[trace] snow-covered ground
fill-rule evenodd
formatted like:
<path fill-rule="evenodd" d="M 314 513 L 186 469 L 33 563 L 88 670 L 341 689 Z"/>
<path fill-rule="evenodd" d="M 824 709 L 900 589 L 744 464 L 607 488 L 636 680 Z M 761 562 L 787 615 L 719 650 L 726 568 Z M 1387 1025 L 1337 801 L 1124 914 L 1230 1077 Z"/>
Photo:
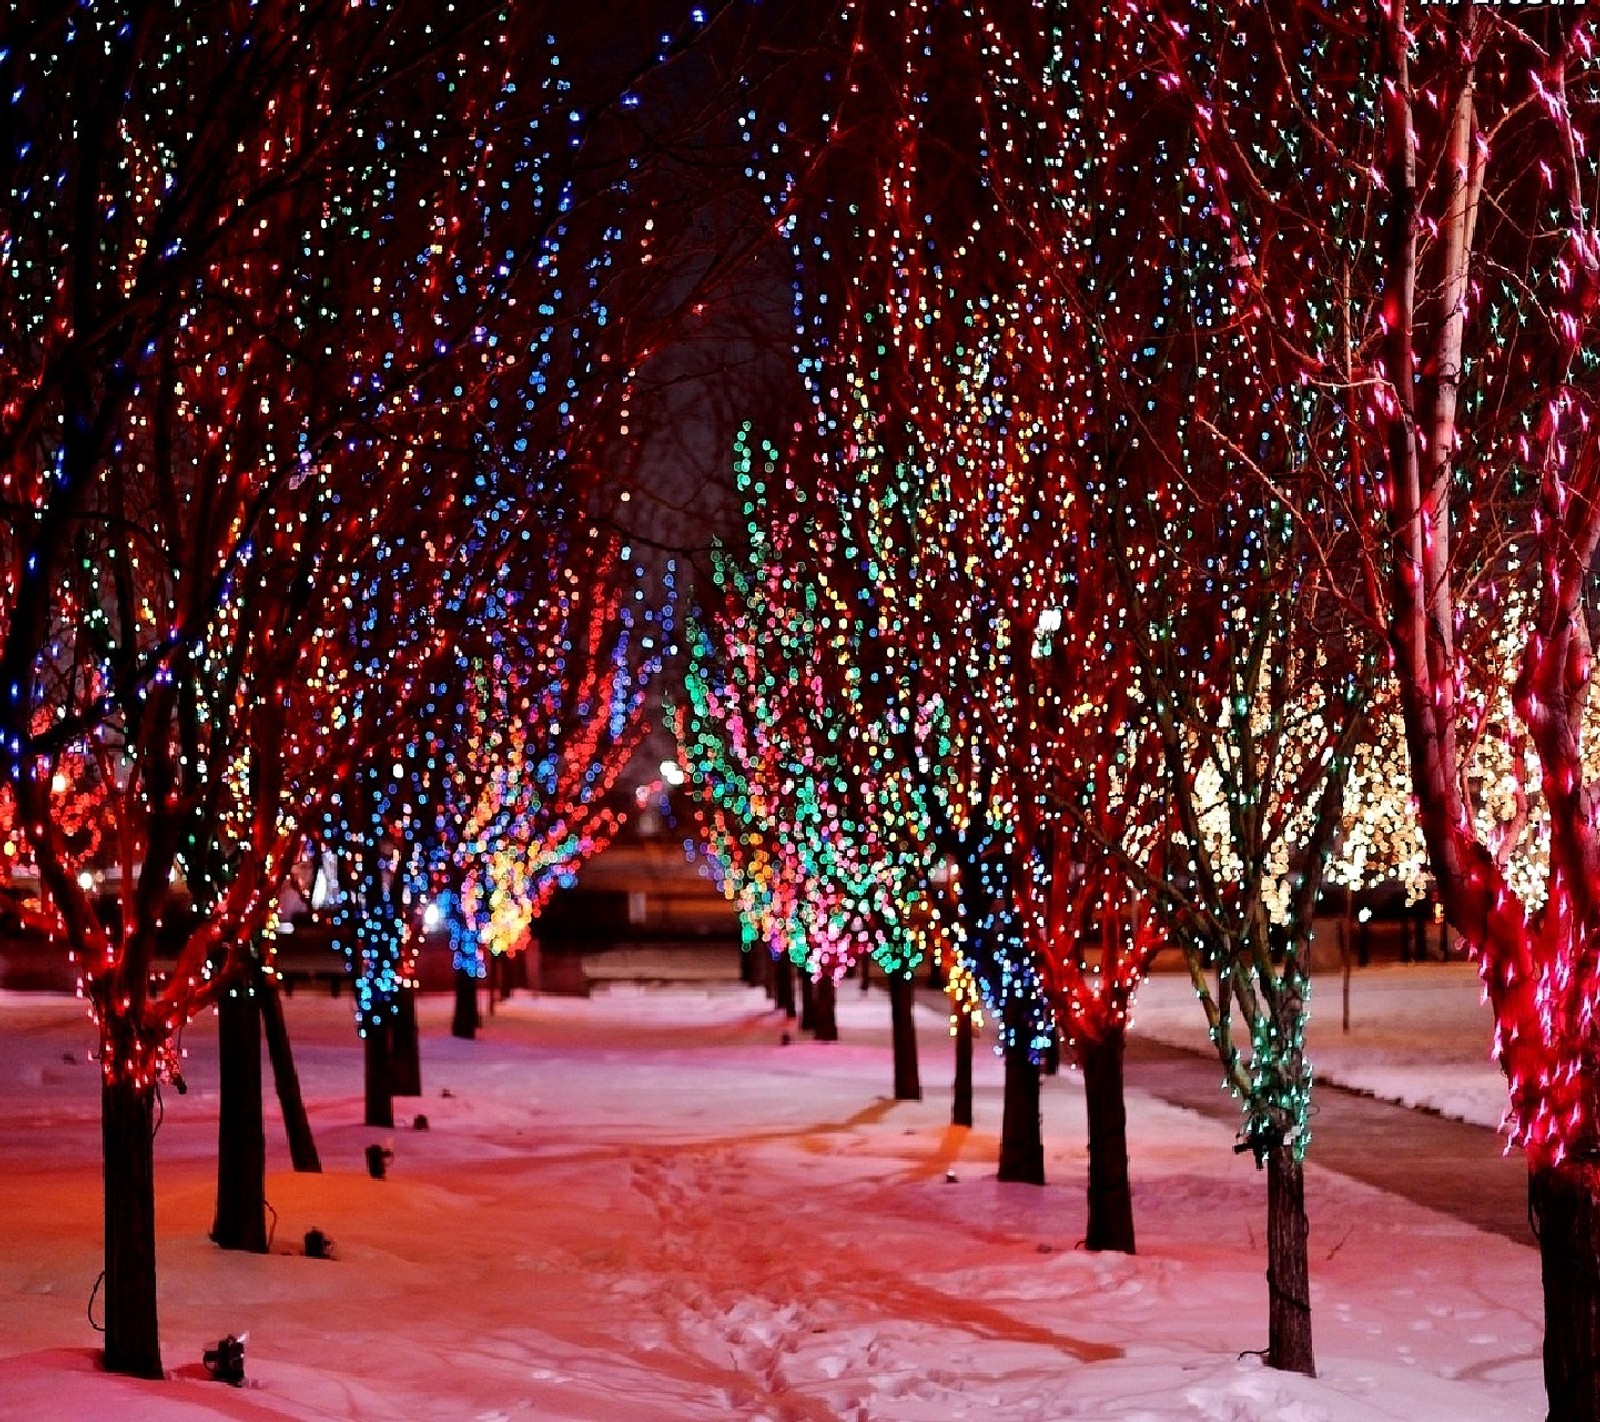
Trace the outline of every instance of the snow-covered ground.
<path fill-rule="evenodd" d="M 1350 1031 L 1343 1031 L 1343 983 L 1337 971 L 1314 977 L 1306 1045 L 1316 1078 L 1475 1124 L 1498 1128 L 1507 1100 L 1506 1080 L 1490 1055 L 1492 1023 L 1474 964 L 1458 963 L 1418 965 L 1384 964 L 1354 971 L 1350 984 Z M 1164 972 L 1153 975 L 1141 988 L 1135 1012 L 1135 1028 L 1161 1041 L 1209 1052 L 1205 1023 L 1186 973 Z"/>
<path fill-rule="evenodd" d="M 1092 1256 L 1074 1247 L 1084 1228 L 1082 1091 L 1071 1072 L 1045 1084 L 1049 1185 L 1042 1190 L 993 1180 L 1001 1074 L 987 1051 L 977 1061 L 977 1129 L 948 1128 L 949 1043 L 933 1003 L 923 1012 L 923 1103 L 890 1102 L 886 998 L 841 992 L 841 1043 L 789 1042 L 758 992 L 731 985 L 644 989 L 619 985 L 587 1001 L 522 998 L 502 1007 L 477 1043 L 449 1039 L 447 1001 L 423 1002 L 425 1098 L 401 1103 L 393 1137 L 360 1126 L 360 1062 L 345 1002 L 298 995 L 288 1009 L 326 1174 L 290 1174 L 275 1111 L 269 1110 L 269 1195 L 278 1217 L 271 1255 L 226 1255 L 209 1244 L 216 1098 L 212 1023 L 191 1026 L 188 1095 L 169 1094 L 156 1145 L 164 1384 L 103 1376 L 85 1311 L 100 1263 L 97 1090 L 89 1027 L 67 999 L 0 996 L 0 1417 L 168 1422 L 280 1419 L 773 1419 L 1106 1419 L 1110 1422 L 1505 1422 L 1542 1417 L 1537 1255 L 1316 1167 L 1308 1168 L 1318 1379 L 1275 1375 L 1247 1352 L 1265 1345 L 1264 1177 L 1231 1149 L 1233 1130 L 1133 1092 L 1129 1105 L 1139 1257 Z M 1464 977 L 1416 968 L 1355 1015 L 1390 1063 L 1414 1036 L 1401 1013 L 1448 1038 Z M 205 1381 L 199 1354 L 225 1333 L 248 1330 L 247 1388 Z M 1181 1031 L 1182 979 L 1157 978 L 1139 1022 Z M 367 1177 L 362 1151 L 387 1138 L 396 1154 L 386 1181 Z M 315 1225 L 335 1239 L 334 1261 L 303 1258 L 302 1238 Z M 1320 1027 L 1316 1051 L 1358 1058 L 1364 1038 L 1336 1044 Z M 1461 1060 L 1481 1054 L 1487 1025 L 1474 1015 Z"/>

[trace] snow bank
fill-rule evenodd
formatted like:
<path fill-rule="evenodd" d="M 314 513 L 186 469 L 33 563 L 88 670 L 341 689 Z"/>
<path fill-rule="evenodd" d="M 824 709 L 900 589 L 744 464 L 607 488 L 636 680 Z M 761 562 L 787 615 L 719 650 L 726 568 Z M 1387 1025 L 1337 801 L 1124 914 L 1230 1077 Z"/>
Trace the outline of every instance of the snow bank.
<path fill-rule="evenodd" d="M 1472 963 L 1412 965 L 1388 964 L 1355 970 L 1350 983 L 1350 1031 L 1343 1031 L 1343 983 L 1337 971 L 1314 977 L 1306 1046 L 1317 1079 L 1489 1128 L 1498 1128 L 1506 1103 L 1506 1082 L 1490 1053 L 1492 1018 Z M 1141 987 L 1135 1018 L 1136 1030 L 1173 1045 L 1209 1052 L 1204 1021 L 1186 974 L 1158 972 Z"/>
<path fill-rule="evenodd" d="M 398 1102 L 394 1133 L 360 1127 L 361 1066 L 347 1004 L 301 995 L 287 1005 L 326 1174 L 293 1176 L 273 1110 L 268 1109 L 269 1195 L 278 1216 L 271 1255 L 227 1256 L 208 1243 L 217 1098 L 211 1022 L 190 1027 L 187 1096 L 168 1095 L 157 1147 L 162 1333 L 170 1380 L 146 1384 L 99 1373 L 85 1307 L 100 1266 L 96 1072 L 77 1004 L 61 998 L 0 997 L 0 1417 L 160 1422 L 207 1419 L 762 1420 L 1115 1419 L 1119 1422 L 1495 1422 L 1540 1418 L 1538 1258 L 1526 1250 L 1315 1167 L 1308 1169 L 1319 1379 L 1275 1375 L 1247 1352 L 1265 1345 L 1264 1177 L 1231 1150 L 1232 1129 L 1134 1093 L 1129 1106 L 1139 1257 L 1093 1256 L 1075 1247 L 1084 1232 L 1082 1096 L 1071 1072 L 1045 1084 L 1049 1187 L 1002 1186 L 994 1180 L 1000 1065 L 979 1047 L 974 1131 L 948 1127 L 949 1044 L 936 1003 L 922 1012 L 924 1102 L 891 1102 L 886 997 L 840 991 L 841 1043 L 790 1042 L 756 990 L 713 986 L 612 990 L 586 1001 L 519 999 L 501 1007 L 477 1043 L 449 1038 L 447 999 L 422 1003 L 424 1099 Z M 1406 1064 L 1414 1032 L 1440 1020 L 1395 977 L 1357 1016 L 1391 1070 Z M 246 1389 L 205 1381 L 199 1354 L 225 1333 L 248 1330 Z M 1176 1017 L 1182 983 L 1158 978 L 1141 1009 L 1140 1026 Z M 367 1177 L 362 1150 L 386 1139 L 396 1154 L 386 1181 Z M 315 1225 L 335 1239 L 334 1261 L 303 1258 L 300 1240 Z"/>

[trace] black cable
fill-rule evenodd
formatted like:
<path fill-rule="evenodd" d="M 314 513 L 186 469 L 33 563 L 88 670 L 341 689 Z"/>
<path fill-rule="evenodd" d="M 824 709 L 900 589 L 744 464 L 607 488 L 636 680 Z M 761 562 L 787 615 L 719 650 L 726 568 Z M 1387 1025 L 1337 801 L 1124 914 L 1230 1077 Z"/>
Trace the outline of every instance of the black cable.
<path fill-rule="evenodd" d="M 105 1273 L 103 1269 L 97 1278 L 90 1295 L 86 1309 L 89 1322 L 96 1331 L 103 1334 L 105 1330 L 103 1326 L 95 1321 L 93 1313 L 94 1303 L 105 1277 Z"/>
<path fill-rule="evenodd" d="M 159 1131 L 164 1120 L 164 1103 L 160 1087 L 159 1079 L 154 1086 L 154 1103 L 157 1110 L 151 1131 L 151 1139 L 154 1140 L 156 1135 Z"/>
<path fill-rule="evenodd" d="M 266 1247 L 269 1252 L 273 1242 L 278 1221 L 278 1213 L 268 1200 L 263 1198 L 264 1207 L 272 1216 L 266 1243 Z"/>

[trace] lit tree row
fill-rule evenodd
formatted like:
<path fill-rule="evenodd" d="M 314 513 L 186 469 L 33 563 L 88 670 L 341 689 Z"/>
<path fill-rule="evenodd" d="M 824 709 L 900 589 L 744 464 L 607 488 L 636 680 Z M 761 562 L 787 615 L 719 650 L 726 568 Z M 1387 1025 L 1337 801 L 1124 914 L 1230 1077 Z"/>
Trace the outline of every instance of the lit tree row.
<path fill-rule="evenodd" d="M 1130 993 L 1157 940 L 1149 913 L 1185 952 L 1228 1078 L 1245 1107 L 1244 1143 L 1269 1170 L 1273 1361 L 1311 1369 L 1301 1177 L 1311 1077 L 1304 1056 L 1305 947 L 1324 863 L 1343 813 L 1345 780 L 1372 664 L 1337 594 L 1316 595 L 1336 546 L 1315 540 L 1327 511 L 1298 496 L 1326 475 L 1345 419 L 1340 401 L 1305 391 L 1288 428 L 1258 419 L 1262 388 L 1277 378 L 1239 324 L 1251 296 L 1234 275 L 1228 213 L 1196 194 L 1190 114 L 1145 63 L 1151 23 L 1130 12 L 1072 20 L 979 7 L 912 7 L 882 32 L 866 13 L 828 135 L 865 134 L 874 176 L 842 200 L 830 185 L 812 213 L 791 193 L 803 357 L 813 373 L 818 447 L 859 587 L 839 572 L 830 611 L 865 621 L 870 660 L 824 653 L 872 722 L 901 732 L 906 773 L 923 776 L 936 840 L 958 866 L 966 960 L 1021 1063 L 1060 1030 L 1083 1052 L 1126 1016 Z M 1089 882 L 1105 897 L 1067 927 L 1075 886 Z M 1083 993 L 1087 953 L 1099 957 L 1105 1000 Z M 1128 216 L 1130 205 L 1155 203 L 1163 221 Z"/>
<path fill-rule="evenodd" d="M 117 7 L 8 21 L 0 51 L 10 123 L 0 150 L 0 309 L 0 681 L 0 770 L 55 922 L 74 955 L 101 1038 L 107 1219 L 106 1364 L 159 1377 L 150 1129 L 157 1082 L 177 1070 L 176 1032 L 213 999 L 251 994 L 248 968 L 306 833 L 331 831 L 361 863 L 364 982 L 391 989 L 403 882 L 378 826 L 405 826 L 411 772 L 461 730 L 453 699 L 435 700 L 440 649 L 473 603 L 456 574 L 493 585 L 484 532 L 508 505 L 531 536 L 552 506 L 582 507 L 595 429 L 626 408 L 631 376 L 676 308 L 651 273 L 672 271 L 676 235 L 654 231 L 651 168 L 618 159 L 617 145 L 651 73 L 665 69 L 703 23 L 601 47 L 561 7 L 396 3 L 350 8 L 282 1 L 260 5 Z M 98 797 L 121 883 L 114 927 L 98 918 L 90 847 L 76 831 L 85 786 Z M 177 924 L 172 884 L 183 881 L 196 912 Z M 595 62 L 564 66 L 556 29 Z M 176 968 L 158 977 L 158 951 L 175 938 Z"/>

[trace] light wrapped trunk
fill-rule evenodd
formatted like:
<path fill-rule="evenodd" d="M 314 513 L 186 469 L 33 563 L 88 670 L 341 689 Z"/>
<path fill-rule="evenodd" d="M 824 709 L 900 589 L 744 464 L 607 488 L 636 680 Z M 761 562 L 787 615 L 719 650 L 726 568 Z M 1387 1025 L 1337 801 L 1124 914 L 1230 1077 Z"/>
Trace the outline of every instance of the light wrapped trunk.
<path fill-rule="evenodd" d="M 836 1012 L 836 984 L 830 972 L 824 969 L 823 975 L 813 984 L 813 1031 L 817 1041 L 836 1041 L 839 1037 Z"/>
<path fill-rule="evenodd" d="M 793 964 L 785 952 L 773 959 L 774 1005 L 792 1020 L 796 1017 L 795 973 Z"/>
<path fill-rule="evenodd" d="M 1550 1422 L 1600 1422 L 1600 1377 L 1594 1362 L 1600 1358 L 1600 1223 L 1600 1208 L 1592 1167 L 1566 1165 L 1536 1167 L 1530 1171 L 1530 1218 L 1538 1237 L 1546 1315 L 1543 1364 Z"/>
<path fill-rule="evenodd" d="M 380 1127 L 392 1127 L 394 1122 L 391 1080 L 390 1024 L 387 1020 L 379 1024 L 367 1024 L 364 1037 L 364 1125 Z"/>
<path fill-rule="evenodd" d="M 455 1002 L 451 1030 L 452 1035 L 459 1039 L 474 1040 L 481 1021 L 477 999 L 478 978 L 470 968 L 458 967 L 455 971 Z"/>
<path fill-rule="evenodd" d="M 1266 1165 L 1268 1176 L 1268 1241 L 1269 1337 L 1267 1363 L 1274 1368 L 1315 1376 L 1309 1291 L 1308 1224 L 1305 1212 L 1303 1167 L 1290 1146 L 1281 1144 L 1271 1148 Z"/>
<path fill-rule="evenodd" d="M 257 988 L 258 1005 L 265 1032 L 275 1085 L 288 1139 L 293 1170 L 302 1173 L 320 1173 L 320 1160 L 310 1128 L 285 1023 L 281 997 L 275 980 L 261 973 Z"/>
<path fill-rule="evenodd" d="M 396 995 L 396 1011 L 391 1034 L 391 1085 L 394 1096 L 417 1097 L 422 1094 L 420 1067 L 420 1049 L 417 1013 L 416 988 L 408 979 L 398 989 Z"/>
<path fill-rule="evenodd" d="M 953 1034 L 954 1056 L 954 1072 L 952 1092 L 952 1125 L 970 1128 L 973 1124 L 973 1027 L 970 1011 L 963 1005 L 957 1004 Z"/>

